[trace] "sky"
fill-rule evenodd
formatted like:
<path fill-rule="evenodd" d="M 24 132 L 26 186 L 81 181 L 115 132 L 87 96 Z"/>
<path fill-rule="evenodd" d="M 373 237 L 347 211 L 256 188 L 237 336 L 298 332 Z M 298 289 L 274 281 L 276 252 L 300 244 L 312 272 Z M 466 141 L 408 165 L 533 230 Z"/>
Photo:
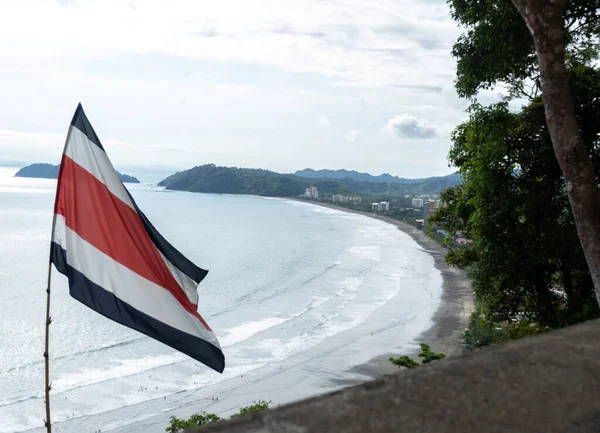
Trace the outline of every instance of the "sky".
<path fill-rule="evenodd" d="M 426 177 L 451 173 L 447 158 L 452 128 L 465 119 L 468 102 L 458 98 L 454 89 L 455 61 L 449 52 L 460 31 L 450 17 L 445 0 L 238 0 L 234 1 L 174 0 L 104 0 L 95 2 L 82 0 L 0 0 L 0 161 L 59 162 L 68 126 L 76 106 L 80 101 L 115 167 L 144 166 L 183 169 L 207 163 L 290 172 L 309 167 L 316 169 L 352 169 L 376 174 L 387 173 L 404 177 Z"/>

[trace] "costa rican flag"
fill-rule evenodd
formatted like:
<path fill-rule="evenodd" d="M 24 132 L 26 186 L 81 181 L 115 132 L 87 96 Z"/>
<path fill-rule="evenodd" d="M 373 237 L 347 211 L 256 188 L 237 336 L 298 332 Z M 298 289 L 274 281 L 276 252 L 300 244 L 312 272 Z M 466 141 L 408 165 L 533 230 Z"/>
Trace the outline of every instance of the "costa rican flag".
<path fill-rule="evenodd" d="M 164 239 L 141 211 L 119 178 L 87 117 L 79 103 L 70 126 L 60 168 L 56 196 L 50 259 L 58 271 L 68 277 L 71 296 L 107 318 L 138 331 L 188 355 L 220 373 L 224 370 L 224 357 L 215 334 L 197 311 L 198 301 L 197 286 L 208 272 L 196 266 Z"/>

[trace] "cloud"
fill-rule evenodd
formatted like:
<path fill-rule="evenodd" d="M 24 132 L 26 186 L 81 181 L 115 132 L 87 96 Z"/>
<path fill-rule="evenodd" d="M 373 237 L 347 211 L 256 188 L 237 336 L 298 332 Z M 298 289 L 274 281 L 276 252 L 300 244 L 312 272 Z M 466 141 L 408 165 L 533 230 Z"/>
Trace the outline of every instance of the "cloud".
<path fill-rule="evenodd" d="M 428 121 L 424 119 L 420 119 L 411 115 L 404 113 L 390 119 L 387 124 L 383 129 L 384 131 L 391 132 L 401 138 L 414 138 L 423 139 L 432 138 L 438 136 L 438 130 L 435 125 L 428 123 Z"/>
<path fill-rule="evenodd" d="M 347 141 L 352 143 L 356 142 L 359 138 L 360 134 L 360 131 L 359 131 L 355 129 L 348 131 L 348 133 L 346 135 L 346 139 Z"/>
<path fill-rule="evenodd" d="M 64 132 L 77 102 L 81 101 L 114 162 L 120 164 L 165 164 L 183 168 L 207 162 L 290 171 L 315 164 L 314 155 L 319 154 L 320 168 L 343 167 L 367 171 L 424 176 L 423 167 L 432 167 L 430 173 L 442 174 L 447 168 L 446 157 L 450 144 L 445 131 L 464 120 L 467 102 L 459 101 L 453 86 L 455 63 L 449 49 L 427 49 L 445 42 L 449 47 L 460 32 L 451 18 L 445 0 L 351 0 L 300 0 L 281 2 L 269 0 L 202 2 L 195 0 L 174 0 L 170 3 L 142 0 L 115 0 L 100 2 L 77 0 L 46 1 L 22 0 L 8 3 L 0 19 L 0 82 L 3 86 L 0 125 L 0 154 L 22 161 L 56 161 L 64 143 Z M 390 134 L 370 134 L 400 112 L 435 121 L 423 121 L 421 135 L 438 134 L 421 149 L 398 146 L 395 135 L 406 133 L 389 126 Z M 370 150 L 375 145 L 387 157 L 381 158 Z M 344 152 L 351 142 L 354 152 Z"/>
<path fill-rule="evenodd" d="M 293 30 L 290 26 L 283 26 L 283 27 L 276 29 L 275 32 L 277 34 L 297 36 L 304 36 L 314 38 L 322 38 L 326 36 L 326 33 L 321 31 L 305 31 L 307 32 L 297 31 Z"/>
<path fill-rule="evenodd" d="M 317 120 L 317 123 L 321 126 L 326 127 L 331 125 L 332 124 L 330 120 L 325 116 L 321 115 Z"/>
<path fill-rule="evenodd" d="M 208 29 L 199 31 L 195 31 L 191 33 L 194 36 L 201 37 L 212 38 L 217 36 L 217 33 L 215 29 L 210 28 Z"/>
<path fill-rule="evenodd" d="M 433 48 L 448 48 L 458 34 L 458 29 L 450 18 L 445 4 L 415 2 L 411 0 L 385 0 L 374 5 L 370 0 L 355 0 L 350 6 L 340 2 L 325 2 L 314 0 L 291 2 L 271 2 L 264 0 L 245 2 L 228 1 L 214 2 L 207 6 L 194 0 L 176 0 L 171 4 L 138 0 L 92 3 L 75 0 L 61 0 L 69 4 L 68 12 L 57 3 L 38 3 L 31 0 L 22 0 L 13 4 L 9 13 L 0 16 L 0 39 L 30 42 L 37 46 L 49 45 L 55 52 L 73 53 L 79 48 L 139 53 L 161 53 L 172 56 L 221 62 L 250 63 L 276 67 L 289 72 L 319 74 L 365 87 L 384 86 L 406 80 L 416 85 L 440 85 L 438 72 L 423 75 L 422 71 L 453 71 L 454 62 L 448 50 L 438 50 Z M 32 8 L 44 19 L 31 19 Z M 451 74 L 442 78 L 451 85 L 453 78 Z M 32 52 L 24 46 L 22 51 Z"/>

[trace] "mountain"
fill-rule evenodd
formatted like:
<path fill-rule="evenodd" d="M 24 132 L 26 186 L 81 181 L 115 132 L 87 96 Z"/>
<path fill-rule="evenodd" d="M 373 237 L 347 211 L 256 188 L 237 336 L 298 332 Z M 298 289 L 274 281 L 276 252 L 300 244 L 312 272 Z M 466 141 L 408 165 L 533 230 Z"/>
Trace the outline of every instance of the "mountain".
<path fill-rule="evenodd" d="M 315 186 L 321 194 L 330 194 L 396 196 L 426 194 L 437 194 L 442 190 L 460 183 L 460 176 L 454 175 L 423 179 L 408 183 L 393 183 L 357 181 L 348 177 L 342 178 L 318 178 L 312 179 L 289 174 L 281 174 L 266 170 L 241 168 L 219 167 L 211 163 L 176 173 L 161 181 L 159 185 L 171 190 L 176 190 L 209 193 L 244 194 L 279 197 L 288 197 L 301 195 L 308 186 Z"/>
<path fill-rule="evenodd" d="M 412 179 L 402 178 L 385 173 L 377 176 L 372 175 L 367 173 L 363 173 L 352 170 L 350 171 L 342 169 L 338 170 L 315 170 L 308 168 L 307 169 L 296 171 L 294 176 L 312 179 L 339 179 L 348 178 L 358 182 L 383 183 L 391 183 L 410 184 L 419 183 L 433 178 Z M 437 178 L 444 179 L 449 178 L 459 183 L 461 180 L 459 174 L 450 174 L 450 175 Z"/>
<path fill-rule="evenodd" d="M 158 186 L 164 186 L 168 189 L 196 192 L 234 194 L 244 194 L 279 197 L 296 196 L 304 193 L 304 188 L 293 175 L 284 175 L 266 170 L 223 167 L 218 167 L 211 163 L 173 174 L 160 182 Z"/>
<path fill-rule="evenodd" d="M 35 163 L 22 168 L 15 174 L 15 177 L 40 178 L 53 179 L 57 179 L 59 171 L 60 165 L 55 165 L 44 163 Z M 117 171 L 118 175 L 122 182 L 133 183 L 141 183 L 138 179 L 132 176 L 126 174 L 122 174 Z"/>

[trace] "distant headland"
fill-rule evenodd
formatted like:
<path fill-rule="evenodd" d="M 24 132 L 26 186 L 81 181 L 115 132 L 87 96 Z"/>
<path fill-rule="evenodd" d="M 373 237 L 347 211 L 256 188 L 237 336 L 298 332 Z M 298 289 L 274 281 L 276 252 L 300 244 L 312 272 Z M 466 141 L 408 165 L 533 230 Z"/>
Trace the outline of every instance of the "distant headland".
<path fill-rule="evenodd" d="M 38 178 L 53 179 L 57 179 L 59 171 L 60 165 L 54 165 L 46 163 L 35 163 L 21 168 L 15 175 L 15 177 Z M 132 176 L 125 174 L 123 174 L 117 171 L 119 177 L 122 182 L 131 183 L 141 183 L 138 179 Z"/>
<path fill-rule="evenodd" d="M 425 194 L 437 195 L 442 190 L 461 183 L 461 176 L 453 173 L 447 176 L 418 179 L 405 179 L 389 175 L 373 176 L 366 173 L 360 173 L 343 170 L 323 170 L 318 172 L 310 169 L 306 169 L 292 174 L 282 174 L 267 170 L 217 166 L 213 164 L 206 164 L 176 173 L 162 180 L 159 184 L 167 189 L 194 192 L 228 194 L 244 194 L 275 197 L 295 197 L 304 194 L 307 188 L 316 187 L 323 198 L 335 195 L 375 196 L 396 197 L 413 196 Z"/>

